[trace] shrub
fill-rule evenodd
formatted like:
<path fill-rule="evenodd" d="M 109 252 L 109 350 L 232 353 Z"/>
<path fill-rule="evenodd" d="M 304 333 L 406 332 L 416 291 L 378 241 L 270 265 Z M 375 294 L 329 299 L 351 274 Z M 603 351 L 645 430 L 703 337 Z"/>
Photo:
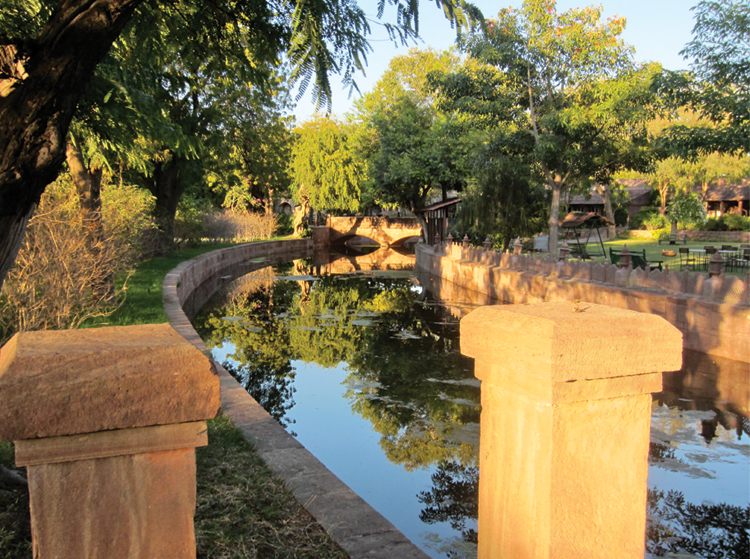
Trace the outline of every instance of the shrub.
<path fill-rule="evenodd" d="M 633 219 L 631 225 L 631 229 L 638 229 L 655 230 L 667 228 L 670 224 L 669 220 L 665 217 L 658 214 L 658 209 L 653 207 L 646 207 L 641 209 L 637 215 Z"/>
<path fill-rule="evenodd" d="M 750 231 L 750 217 L 732 213 L 728 213 L 721 216 L 720 220 L 724 225 L 728 231 Z"/>
<path fill-rule="evenodd" d="M 276 235 L 281 236 L 287 236 L 293 234 L 293 215 L 285 213 L 277 214 L 277 222 Z"/>
<path fill-rule="evenodd" d="M 114 249 L 122 254 L 123 258 L 128 258 L 132 261 L 122 261 L 120 265 L 129 266 L 142 259 L 154 256 L 157 228 L 156 222 L 152 216 L 155 204 L 155 199 L 148 191 L 133 185 L 107 185 L 102 190 L 102 220 L 105 231 L 109 233 L 111 240 L 114 244 Z"/>
<path fill-rule="evenodd" d="M 272 237 L 275 233 L 277 224 L 276 216 L 250 212 L 240 212 L 236 213 L 228 210 L 206 212 L 201 214 L 202 226 L 205 236 L 211 239 L 225 239 L 237 242 L 245 242 Z"/>
<path fill-rule="evenodd" d="M 724 221 L 719 218 L 709 218 L 704 225 L 704 230 L 709 231 L 726 231 L 726 225 Z"/>
<path fill-rule="evenodd" d="M 205 236 L 205 232 L 202 215 L 205 210 L 206 203 L 188 196 L 181 196 L 175 216 L 174 227 L 174 237 L 189 246 L 197 246 L 200 242 L 201 238 Z"/>
<path fill-rule="evenodd" d="M 669 202 L 667 214 L 669 218 L 678 222 L 684 227 L 695 224 L 702 227 L 706 220 L 706 214 L 705 207 L 696 194 L 692 193 L 682 193 L 678 194 Z"/>
<path fill-rule="evenodd" d="M 139 258 L 139 227 L 154 228 L 149 215 L 151 200 L 136 188 L 107 186 L 103 194 L 102 229 L 92 236 L 90 223 L 85 223 L 80 212 L 75 188 L 67 177 L 63 177 L 48 187 L 29 223 L 24 240 L 13 267 L 5 280 L 0 298 L 0 338 L 6 339 L 15 332 L 34 330 L 76 328 L 89 317 L 110 315 L 118 306 L 118 297 L 126 288 L 114 289 L 115 274 L 130 268 Z"/>

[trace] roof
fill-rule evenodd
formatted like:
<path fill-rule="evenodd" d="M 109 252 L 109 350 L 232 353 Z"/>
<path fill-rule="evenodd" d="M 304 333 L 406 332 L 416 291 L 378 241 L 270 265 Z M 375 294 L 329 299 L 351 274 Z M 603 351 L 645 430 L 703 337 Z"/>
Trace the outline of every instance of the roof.
<path fill-rule="evenodd" d="M 573 197 L 570 201 L 570 205 L 604 205 L 604 200 L 602 195 L 596 192 L 591 192 L 588 200 L 585 195 L 577 195 Z"/>
<path fill-rule="evenodd" d="M 729 201 L 750 200 L 750 179 L 742 179 L 739 183 L 729 184 L 725 179 L 721 179 L 710 184 L 707 190 L 705 199 L 708 201 Z M 695 193 L 702 197 L 702 188 L 699 186 L 693 189 Z"/>
<path fill-rule="evenodd" d="M 462 201 L 457 198 L 439 202 L 423 208 L 416 211 L 422 212 L 433 211 L 454 205 Z"/>
<path fill-rule="evenodd" d="M 560 227 L 569 228 L 579 227 L 585 224 L 597 226 L 608 225 L 613 225 L 615 224 L 605 217 L 593 212 L 581 213 L 583 212 L 571 212 L 559 223 Z"/>

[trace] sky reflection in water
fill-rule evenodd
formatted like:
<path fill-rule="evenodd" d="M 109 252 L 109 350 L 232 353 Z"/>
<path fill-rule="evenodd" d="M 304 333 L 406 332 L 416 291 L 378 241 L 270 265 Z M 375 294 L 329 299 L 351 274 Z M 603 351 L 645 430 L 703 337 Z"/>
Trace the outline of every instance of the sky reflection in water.
<path fill-rule="evenodd" d="M 434 299 L 409 272 L 372 272 L 317 278 L 303 261 L 292 266 L 261 270 L 224 288 L 193 322 L 219 362 L 230 359 L 230 369 L 251 393 L 334 473 L 433 557 L 476 557 L 476 474 L 479 428 L 479 383 L 474 379 L 471 362 L 458 354 L 458 318 L 473 308 L 471 304 L 450 305 Z M 723 368 L 704 356 L 687 356 L 697 362 L 690 374 L 665 378 L 665 392 L 654 397 L 649 475 L 651 536 L 648 557 L 685 549 L 674 543 L 682 535 L 689 542 L 701 541 L 700 526 L 674 517 L 675 504 L 666 497 L 671 489 L 682 492 L 687 502 L 735 505 L 744 519 L 750 498 L 750 451 L 747 415 L 746 370 L 730 366 L 734 380 L 717 381 Z M 705 384 L 707 376 L 713 378 L 710 399 L 695 398 L 685 380 L 699 378 Z"/>

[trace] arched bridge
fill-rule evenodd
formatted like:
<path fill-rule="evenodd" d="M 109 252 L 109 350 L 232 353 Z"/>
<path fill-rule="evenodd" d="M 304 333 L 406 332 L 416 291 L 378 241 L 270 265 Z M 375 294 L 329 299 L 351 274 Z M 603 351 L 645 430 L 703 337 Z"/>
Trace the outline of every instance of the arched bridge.
<path fill-rule="evenodd" d="M 406 240 L 421 235 L 422 229 L 420 224 L 416 218 L 363 217 L 337 217 L 329 216 L 326 223 L 329 235 L 328 241 L 331 245 L 336 244 L 342 244 L 355 237 L 359 236 L 368 237 L 384 247 L 399 246 Z"/>
<path fill-rule="evenodd" d="M 405 254 L 396 250 L 382 248 L 371 253 L 359 256 L 343 256 L 332 261 L 320 265 L 320 273 L 325 274 L 341 274 L 359 271 L 365 271 L 376 270 L 380 271 L 391 270 L 413 270 L 416 260 L 414 254 Z"/>

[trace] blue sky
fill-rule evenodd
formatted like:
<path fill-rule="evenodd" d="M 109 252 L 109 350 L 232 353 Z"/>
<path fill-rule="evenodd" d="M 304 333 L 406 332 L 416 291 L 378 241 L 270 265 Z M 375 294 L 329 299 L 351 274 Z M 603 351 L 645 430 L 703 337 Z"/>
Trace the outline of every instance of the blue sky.
<path fill-rule="evenodd" d="M 603 9 L 603 19 L 615 15 L 624 15 L 628 22 L 622 37 L 635 48 L 635 58 L 637 62 L 656 61 L 662 63 L 664 67 L 674 70 L 687 68 L 688 64 L 678 53 L 690 40 L 694 21 L 691 9 L 699 0 L 602 0 L 598 2 L 558 0 L 557 5 L 558 12 L 571 8 L 600 3 Z M 420 0 L 420 33 L 423 39 L 417 46 L 421 48 L 431 47 L 438 50 L 446 49 L 454 44 L 455 32 L 432 1 Z M 408 47 L 397 47 L 388 41 L 385 31 L 372 24 L 373 31 L 371 42 L 374 52 L 369 55 L 366 76 L 358 75 L 356 80 L 363 94 L 371 89 L 385 70 L 391 58 L 408 52 Z M 332 80 L 333 96 L 333 113 L 342 115 L 350 109 L 357 93 L 348 100 L 348 89 L 343 88 L 335 75 Z M 510 3 L 487 0 L 474 0 L 486 17 L 495 17 L 500 8 L 512 5 L 519 6 L 522 0 L 514 0 Z M 300 101 L 294 113 L 299 122 L 311 116 L 315 111 L 309 91 Z M 363 0 L 359 3 L 375 21 L 377 0 Z M 387 11 L 383 19 L 393 21 L 393 10 Z"/>

